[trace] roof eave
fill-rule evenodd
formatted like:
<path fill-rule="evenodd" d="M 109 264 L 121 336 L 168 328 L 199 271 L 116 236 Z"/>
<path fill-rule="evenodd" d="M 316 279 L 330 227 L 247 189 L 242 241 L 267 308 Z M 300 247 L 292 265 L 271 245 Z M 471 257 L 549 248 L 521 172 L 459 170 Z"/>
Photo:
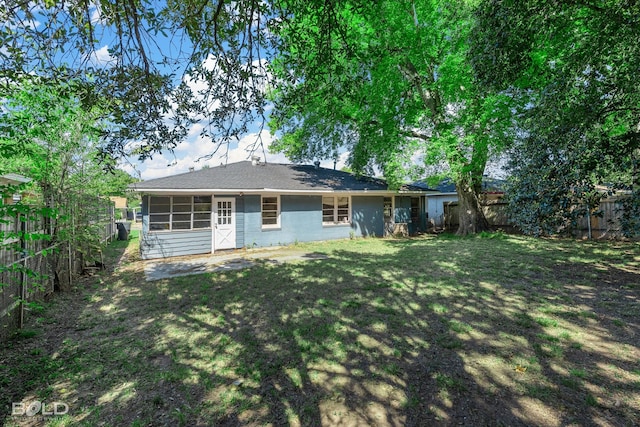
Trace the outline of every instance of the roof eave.
<path fill-rule="evenodd" d="M 28 183 L 32 181 L 32 179 L 21 175 L 12 173 L 7 173 L 9 174 L 0 175 L 0 181 L 4 181 L 9 184 L 12 185 Z"/>
<path fill-rule="evenodd" d="M 457 192 L 453 191 L 454 192 L 439 192 L 431 193 L 428 195 L 435 196 L 457 196 Z"/>
<path fill-rule="evenodd" d="M 228 189 L 204 188 L 200 189 L 186 189 L 164 188 L 133 188 L 132 191 L 140 193 L 153 194 L 162 194 L 166 195 L 177 194 L 200 194 L 204 193 L 219 194 L 261 194 L 266 193 L 289 194 L 325 194 L 329 193 L 352 194 L 363 194 L 372 195 L 381 194 L 411 194 L 424 195 L 428 192 L 417 190 L 402 190 L 398 191 L 388 190 L 380 190 L 366 189 L 356 190 L 352 189 L 342 190 L 325 189 L 305 190 L 281 189 L 274 188 L 252 189 L 248 188 Z"/>

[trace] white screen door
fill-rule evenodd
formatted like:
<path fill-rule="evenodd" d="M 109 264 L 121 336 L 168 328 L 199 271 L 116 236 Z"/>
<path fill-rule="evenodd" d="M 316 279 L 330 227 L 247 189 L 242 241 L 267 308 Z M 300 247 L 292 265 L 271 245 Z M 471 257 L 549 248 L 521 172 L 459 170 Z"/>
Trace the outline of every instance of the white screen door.
<path fill-rule="evenodd" d="M 227 249 L 235 248 L 236 244 L 235 207 L 235 199 L 231 198 L 215 198 L 214 235 L 214 250 Z"/>

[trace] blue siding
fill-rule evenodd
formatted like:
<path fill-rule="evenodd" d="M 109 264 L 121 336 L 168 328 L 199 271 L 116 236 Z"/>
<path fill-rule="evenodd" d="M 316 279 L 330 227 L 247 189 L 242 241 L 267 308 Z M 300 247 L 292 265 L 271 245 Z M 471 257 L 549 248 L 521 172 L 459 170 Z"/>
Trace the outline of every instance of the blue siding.
<path fill-rule="evenodd" d="M 142 195 L 141 207 L 141 211 L 144 217 L 145 216 L 148 214 L 148 204 L 149 196 L 145 195 L 143 197 Z"/>
<path fill-rule="evenodd" d="M 327 240 L 349 238 L 352 234 L 356 236 L 383 236 L 383 223 L 382 214 L 383 198 L 374 196 L 368 197 L 352 197 L 352 224 L 323 226 L 322 221 L 322 196 L 310 196 L 284 195 L 280 196 L 281 208 L 280 228 L 274 229 L 263 229 L 261 223 L 261 196 L 244 196 L 244 245 L 249 248 L 290 244 L 295 242 Z"/>
<path fill-rule="evenodd" d="M 245 246 L 245 232 L 244 209 L 244 197 L 235 197 L 236 207 L 236 247 L 241 248 Z"/>
<path fill-rule="evenodd" d="M 212 233 L 211 229 L 190 230 L 186 230 L 167 232 L 163 231 L 153 232 L 149 232 L 149 223 L 148 206 L 149 196 L 142 196 L 142 211 L 143 215 L 142 226 L 142 234 L 140 238 L 140 250 L 142 259 L 151 259 L 186 255 L 190 255 L 211 253 L 212 245 L 211 247 Z"/>
<path fill-rule="evenodd" d="M 370 196 L 365 197 L 352 197 L 352 220 L 356 236 L 368 237 L 366 236 L 377 237 L 383 236 L 384 230 L 383 205 L 384 197 Z"/>
<path fill-rule="evenodd" d="M 186 255 L 205 254 L 211 252 L 211 228 L 204 230 L 199 230 L 164 232 L 158 232 L 144 233 L 140 243 L 141 251 L 141 255 L 143 259 L 150 259 Z"/>
<path fill-rule="evenodd" d="M 397 196 L 395 199 L 395 223 L 411 223 L 411 214 L 410 210 L 411 206 L 411 198 L 404 196 Z"/>
<path fill-rule="evenodd" d="M 458 201 L 458 196 L 454 194 L 452 195 L 435 195 L 427 197 L 427 209 L 429 221 L 433 221 L 433 224 L 438 227 L 444 226 L 444 206 L 446 203 Z"/>
<path fill-rule="evenodd" d="M 321 211 L 322 201 L 322 196 L 281 195 L 280 199 L 281 207 L 280 228 L 262 228 L 261 221 L 261 196 L 245 196 L 245 246 L 250 247 L 257 247 L 289 244 L 295 242 L 324 240 L 348 237 L 352 229 L 350 225 L 331 226 L 323 227 L 322 222 L 322 215 Z"/>
<path fill-rule="evenodd" d="M 244 207 L 243 213 L 244 233 L 244 246 L 250 248 L 260 246 L 265 246 L 261 238 L 261 197 L 258 195 L 249 195 L 243 197 Z"/>

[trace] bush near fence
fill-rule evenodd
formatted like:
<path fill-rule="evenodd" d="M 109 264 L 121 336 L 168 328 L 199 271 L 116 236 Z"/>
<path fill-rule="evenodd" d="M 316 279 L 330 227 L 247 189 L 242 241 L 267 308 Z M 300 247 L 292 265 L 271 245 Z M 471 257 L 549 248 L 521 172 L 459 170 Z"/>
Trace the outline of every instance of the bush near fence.
<path fill-rule="evenodd" d="M 622 206 L 618 198 L 612 197 L 603 200 L 600 204 L 597 210 L 597 214 L 594 212 L 589 219 L 587 216 L 580 218 L 575 228 L 571 229 L 571 233 L 574 237 L 585 238 L 589 237 L 589 232 L 591 233 L 591 237 L 597 239 L 618 239 L 624 237 L 621 228 Z M 515 225 L 510 222 L 507 213 L 507 209 L 508 203 L 499 201 L 483 204 L 483 211 L 490 227 L 507 231 L 516 230 Z M 448 230 L 455 231 L 459 225 L 458 214 L 459 207 L 457 202 L 450 202 L 445 204 L 444 209 L 445 225 Z"/>
<path fill-rule="evenodd" d="M 88 265 L 96 258 L 100 256 L 100 250 L 93 242 L 106 243 L 117 234 L 113 204 L 107 199 L 100 199 L 93 197 L 74 197 L 62 212 L 61 221 L 53 221 L 49 218 L 17 215 L 0 222 L 0 264 L 6 267 L 0 271 L 0 340 L 4 340 L 22 325 L 25 311 L 36 306 L 54 291 L 67 290 L 72 288 L 74 279 L 84 272 Z M 28 238 L 35 233 L 50 236 L 57 234 L 52 240 Z M 86 239 L 87 233 L 94 233 L 94 239 Z M 5 239 L 4 236 L 18 234 L 22 236 Z"/>

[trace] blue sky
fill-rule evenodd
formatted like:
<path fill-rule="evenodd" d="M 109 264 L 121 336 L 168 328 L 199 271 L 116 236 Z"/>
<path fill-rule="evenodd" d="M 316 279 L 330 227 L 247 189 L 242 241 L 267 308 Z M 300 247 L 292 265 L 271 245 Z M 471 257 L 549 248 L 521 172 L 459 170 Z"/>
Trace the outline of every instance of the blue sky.
<path fill-rule="evenodd" d="M 216 143 L 201 136 L 202 125 L 198 124 L 193 125 L 184 141 L 172 151 L 161 152 L 144 161 L 139 161 L 135 158 L 124 158 L 120 163 L 120 168 L 134 176 L 146 180 L 186 172 L 191 168 L 200 169 L 205 166 L 214 167 L 226 162 L 231 163 L 249 159 L 252 154 L 249 149 L 257 139 L 261 139 L 261 148 L 253 154 L 260 156 L 263 161 L 274 163 L 290 163 L 283 154 L 273 154 L 268 151 L 273 138 L 268 129 L 261 129 L 261 123 L 256 123 L 249 127 L 249 132 L 239 140 L 225 147 L 221 147 L 213 157 L 206 159 L 216 148 Z M 180 33 L 173 33 L 164 37 L 159 34 L 154 35 L 155 43 L 147 46 L 151 56 L 156 59 L 160 57 L 159 51 L 171 57 L 176 57 L 180 52 L 189 51 L 191 45 L 187 37 Z M 93 10 L 92 21 L 99 27 L 100 42 L 90 60 L 94 65 L 108 67 L 112 59 L 109 54 L 108 49 L 115 39 L 113 33 L 107 28 L 100 26 L 100 13 L 97 8 Z M 171 70 L 161 63 L 156 65 L 163 72 L 170 72 L 179 77 L 183 77 L 185 64 L 178 63 Z M 187 75 L 186 79 L 194 89 L 203 89 L 202 83 L 190 81 Z M 346 165 L 345 161 L 348 155 L 346 152 L 339 160 L 336 167 L 341 168 Z M 321 163 L 325 167 L 334 167 L 333 160 L 328 160 Z"/>
<path fill-rule="evenodd" d="M 134 157 L 122 159 L 119 167 L 132 175 L 144 179 L 150 179 L 168 175 L 186 172 L 192 167 L 199 169 L 205 166 L 218 166 L 222 162 L 235 162 L 248 159 L 252 154 L 246 150 L 260 137 L 265 150 L 255 153 L 268 162 L 289 162 L 283 155 L 269 154 L 268 149 L 273 138 L 267 129 L 260 132 L 260 123 L 255 123 L 244 137 L 228 146 L 228 151 L 222 147 L 216 155 L 209 159 L 202 159 L 216 150 L 216 145 L 210 140 L 206 140 L 200 136 L 202 125 L 196 124 L 192 127 L 185 141 L 174 150 L 157 153 L 142 163 Z M 103 24 L 98 3 L 90 3 L 90 18 L 96 37 L 93 52 L 89 55 L 80 53 L 73 44 L 73 40 L 69 41 L 62 49 L 55 49 L 47 51 L 55 62 L 78 66 L 87 63 L 95 67 L 109 67 L 113 65 L 113 59 L 109 53 L 109 49 L 114 47 L 117 41 L 117 37 L 112 28 Z M 176 75 L 176 84 L 185 78 L 184 73 L 187 64 L 184 60 L 175 62 L 170 66 L 162 62 L 163 56 L 174 59 L 178 58 L 191 50 L 191 44 L 188 38 L 180 31 L 165 34 L 158 33 L 148 34 L 143 33 L 144 46 L 148 56 L 160 72 Z M 65 27 L 69 25 L 68 17 L 58 15 L 56 21 L 51 21 L 51 29 L 42 24 L 48 20 L 47 11 L 33 4 L 30 9 L 33 14 L 33 19 L 22 18 L 14 23 L 0 23 L 0 25 L 19 26 L 52 32 L 58 27 Z M 189 82 L 197 88 L 204 88 L 199 82 Z M 132 145 L 144 143 L 144 141 L 133 141 Z"/>

